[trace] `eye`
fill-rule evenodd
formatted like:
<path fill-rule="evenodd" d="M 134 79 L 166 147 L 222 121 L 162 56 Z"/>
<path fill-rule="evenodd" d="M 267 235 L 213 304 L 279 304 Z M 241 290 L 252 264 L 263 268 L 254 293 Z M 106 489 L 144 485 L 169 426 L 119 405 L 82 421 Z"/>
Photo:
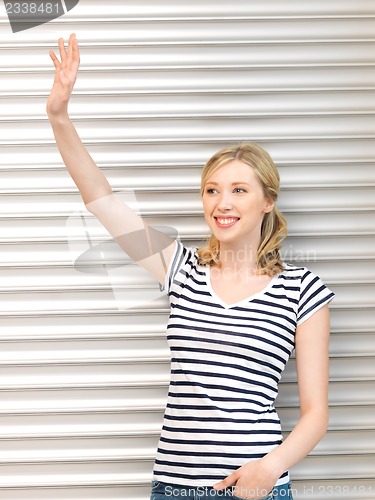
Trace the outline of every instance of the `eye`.
<path fill-rule="evenodd" d="M 205 190 L 207 191 L 206 192 L 209 194 L 215 194 L 217 192 L 215 188 L 209 188 Z"/>
<path fill-rule="evenodd" d="M 236 193 L 245 193 L 246 191 L 245 189 L 241 188 L 235 188 L 234 191 Z"/>

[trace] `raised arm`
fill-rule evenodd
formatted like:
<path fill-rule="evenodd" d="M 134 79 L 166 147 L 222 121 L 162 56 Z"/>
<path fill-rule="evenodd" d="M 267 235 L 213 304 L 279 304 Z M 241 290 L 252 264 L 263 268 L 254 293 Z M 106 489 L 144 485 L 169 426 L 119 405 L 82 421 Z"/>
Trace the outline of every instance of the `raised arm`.
<path fill-rule="evenodd" d="M 105 176 L 96 165 L 81 141 L 68 115 L 68 105 L 77 76 L 80 60 L 77 38 L 72 34 L 69 39 L 67 51 L 65 48 L 63 39 L 59 38 L 60 61 L 52 50 L 50 55 L 55 67 L 55 74 L 53 86 L 47 104 L 47 112 L 54 134 L 57 146 L 68 171 L 78 188 L 85 204 L 108 195 L 112 194 L 112 190 Z"/>
<path fill-rule="evenodd" d="M 160 282 L 164 282 L 166 270 L 173 253 L 175 243 L 173 239 L 161 232 L 151 228 L 113 192 L 105 176 L 97 166 L 83 144 L 68 114 L 68 105 L 77 76 L 80 60 L 79 48 L 75 33 L 69 39 L 67 50 L 61 37 L 58 42 L 59 47 L 60 59 L 50 50 L 50 55 L 55 67 L 55 73 L 53 85 L 47 104 L 47 112 L 59 151 L 70 175 L 77 186 L 87 209 L 98 218 L 127 254 L 135 261 L 145 268 Z"/>

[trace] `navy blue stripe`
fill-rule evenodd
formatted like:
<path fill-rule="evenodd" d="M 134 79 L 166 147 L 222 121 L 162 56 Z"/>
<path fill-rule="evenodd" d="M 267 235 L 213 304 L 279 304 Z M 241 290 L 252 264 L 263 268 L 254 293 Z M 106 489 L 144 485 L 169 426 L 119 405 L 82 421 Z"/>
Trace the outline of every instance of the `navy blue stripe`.
<path fill-rule="evenodd" d="M 210 457 L 243 459 L 260 458 L 264 457 L 266 453 L 250 453 L 252 454 L 246 453 L 245 454 L 241 453 L 215 452 L 210 451 L 210 452 L 206 451 L 202 452 L 196 451 L 193 456 L 202 457 Z M 187 456 L 192 457 L 192 451 L 170 450 L 159 447 L 158 450 L 161 454 L 164 454 L 180 456 Z"/>
<path fill-rule="evenodd" d="M 195 370 L 185 369 L 172 369 L 171 372 L 172 374 L 191 375 L 195 375 L 203 378 L 208 377 L 215 379 L 226 379 L 233 380 L 245 383 L 251 387 L 256 386 L 263 387 L 277 394 L 277 390 L 273 387 L 265 383 L 258 381 L 254 380 L 250 380 L 246 378 L 234 375 L 230 375 L 225 373 L 214 373 L 206 371 L 204 372 Z M 213 384 L 203 384 L 204 387 L 208 386 L 218 388 L 221 390 L 227 390 L 233 392 L 237 392 L 245 394 L 249 392 L 249 389 L 241 389 L 236 387 L 230 386 L 225 386 Z M 176 385 L 187 385 L 190 383 L 197 384 L 197 382 L 190 381 L 175 381 Z M 252 390 L 251 393 L 255 393 Z"/>
<path fill-rule="evenodd" d="M 184 247 L 182 245 L 179 241 L 175 241 L 177 246 L 176 251 L 173 261 L 171 265 L 171 270 L 169 278 L 169 287 L 168 291 L 170 291 L 175 276 L 178 271 L 185 256 L 188 250 Z"/>
<path fill-rule="evenodd" d="M 210 428 L 202 429 L 194 428 L 193 430 L 195 434 L 225 434 L 232 435 L 236 434 L 252 436 L 255 434 L 264 435 L 264 430 L 260 431 L 248 430 L 234 430 L 214 429 Z M 182 432 L 191 433 L 192 428 L 175 427 L 163 426 L 163 429 L 169 432 L 174 432 L 178 433 Z M 267 430 L 267 435 L 273 434 L 279 436 L 281 431 L 277 430 Z"/>
<path fill-rule="evenodd" d="M 190 297 L 184 296 L 183 299 L 194 304 L 212 307 L 219 309 L 223 309 L 223 307 L 222 305 L 210 302 L 198 300 L 196 300 Z M 180 298 L 181 295 L 173 291 L 171 291 L 169 296 L 173 296 L 177 298 Z"/>
<path fill-rule="evenodd" d="M 175 404 L 169 403 L 167 404 L 167 408 L 192 411 L 201 410 L 206 411 L 211 410 L 223 412 L 228 413 L 241 413 L 262 415 L 265 411 L 263 407 L 267 406 L 257 402 L 257 406 L 261 407 L 263 409 L 257 410 L 246 408 L 242 409 L 230 408 L 220 408 L 216 406 L 210 405 L 211 406 L 205 405 L 200 406 L 198 405 Z"/>
<path fill-rule="evenodd" d="M 232 448 L 235 447 L 243 447 L 252 446 L 256 447 L 269 446 L 273 446 L 281 444 L 281 440 L 264 441 L 252 442 L 237 441 L 209 440 L 200 440 L 178 439 L 172 439 L 161 436 L 160 441 L 172 444 L 194 445 L 209 446 L 227 446 Z"/>
<path fill-rule="evenodd" d="M 224 341 L 220 341 L 216 339 L 209 339 L 197 337 L 181 335 L 174 335 L 168 334 L 167 337 L 168 340 L 188 340 L 193 342 L 197 342 L 212 343 L 220 345 L 236 347 L 245 349 L 260 353 L 279 360 L 283 364 L 285 364 L 285 359 L 272 352 L 244 344 L 234 342 Z M 188 326 L 183 327 L 183 325 L 179 325 L 179 329 L 180 328 L 190 329 Z M 199 330 L 208 331 L 203 329 Z"/>
<path fill-rule="evenodd" d="M 186 283 L 183 284 L 184 290 L 188 290 L 194 294 L 198 295 L 211 296 L 210 292 L 202 290 L 195 289 Z M 185 300 L 185 295 L 184 298 Z"/>
<path fill-rule="evenodd" d="M 205 463 L 203 464 L 191 463 L 186 463 L 179 461 L 178 462 L 178 463 L 162 460 L 157 459 L 156 458 L 155 463 L 159 465 L 173 465 L 174 467 L 183 468 L 188 468 L 195 469 L 193 468 L 209 469 L 213 469 L 217 468 L 220 469 L 223 467 L 230 470 L 235 470 L 239 467 L 235 465 L 230 465 L 222 464 L 224 465 L 216 464 L 209 464 Z"/>
<path fill-rule="evenodd" d="M 183 268 L 180 269 L 180 273 L 186 278 L 191 278 L 193 274 L 192 275 L 192 271 L 199 275 L 203 278 L 205 277 L 205 272 L 199 270 L 192 259 L 191 260 L 192 255 L 190 253 L 189 255 L 189 259 L 187 260 L 185 264 L 189 264 L 190 265 L 189 272 L 188 272 Z M 206 283 L 205 279 L 202 283 L 201 281 L 202 285 Z"/>
<path fill-rule="evenodd" d="M 280 279 L 284 280 L 286 282 L 291 282 L 293 281 L 300 282 L 301 278 L 301 274 L 300 271 L 305 271 L 306 269 L 307 268 L 302 268 L 300 269 L 287 269 L 280 277 Z M 299 288 L 299 283 L 298 285 L 298 290 Z"/>
<path fill-rule="evenodd" d="M 300 279 L 301 283 L 301 286 L 304 281 L 305 281 L 307 277 L 312 276 L 312 272 L 311 271 L 307 269 L 302 269 L 305 271 L 303 275 L 302 275 Z"/>
<path fill-rule="evenodd" d="M 280 284 L 274 284 L 272 288 L 278 289 L 282 289 L 286 291 L 294 291 L 298 292 L 300 288 L 298 287 L 300 286 L 288 286 L 282 283 Z M 286 296 L 286 297 L 289 301 L 290 299 L 291 298 Z"/>
<path fill-rule="evenodd" d="M 183 363 L 198 364 L 214 366 L 220 366 L 226 368 L 231 368 L 247 372 L 248 373 L 255 374 L 266 378 L 270 378 L 276 382 L 278 382 L 280 378 L 270 374 L 257 370 L 251 369 L 246 367 L 233 364 L 229 363 L 225 363 L 217 361 L 211 361 L 191 358 L 185 358 L 179 357 L 181 358 L 172 358 L 171 361 L 174 362 Z M 274 389 L 273 386 L 269 388 Z M 182 348 L 184 352 L 186 350 Z M 173 351 L 176 349 L 172 349 Z"/>
<path fill-rule="evenodd" d="M 187 277 L 194 283 L 201 286 L 206 286 L 206 282 L 205 280 L 201 281 L 197 280 L 193 274 L 189 274 L 184 271 L 183 274 Z M 204 277 L 203 275 L 202 277 Z"/>
<path fill-rule="evenodd" d="M 278 315 L 275 313 L 270 313 L 267 311 L 263 311 L 260 309 L 246 308 L 247 316 L 236 316 L 232 314 L 218 313 L 207 310 L 201 310 L 187 307 L 180 304 L 171 304 L 171 309 L 177 309 L 198 315 L 217 318 L 225 320 L 226 319 L 231 321 L 234 320 L 245 321 L 249 321 L 250 316 L 252 321 L 261 321 L 285 330 L 293 336 L 295 332 L 295 320 L 292 321 L 291 319 L 283 315 Z M 268 316 L 276 317 L 282 320 L 284 319 L 289 322 L 293 322 L 293 329 L 288 328 L 287 326 L 282 323 L 270 320 Z M 266 318 L 255 318 L 253 314 L 259 314 L 268 317 Z M 293 312 L 293 318 L 295 318 L 295 312 Z M 196 319 L 200 321 L 199 317 Z M 228 320 L 227 322 L 224 324 L 228 324 Z M 249 324 L 247 322 L 246 326 Z"/>
<path fill-rule="evenodd" d="M 307 271 L 303 277 L 301 279 L 301 284 L 300 303 L 302 299 L 316 282 L 319 281 L 319 277 L 318 276 L 314 276 L 312 280 L 305 286 L 303 285 L 302 287 L 303 282 L 305 281 L 307 277 L 313 276 L 311 272 L 309 271 Z"/>
<path fill-rule="evenodd" d="M 303 303 L 302 301 L 299 306 L 298 311 L 300 313 L 310 301 L 319 295 L 326 287 L 323 285 L 317 289 L 312 293 L 308 296 L 306 298 Z"/>
<path fill-rule="evenodd" d="M 271 313 L 272 309 L 279 309 L 289 312 L 292 315 L 294 315 L 294 308 L 290 307 L 280 304 L 275 303 L 277 302 L 258 299 L 254 299 L 252 303 L 260 304 L 268 307 L 271 308 L 270 311 L 266 311 L 267 314 L 271 314 L 277 317 L 278 317 L 291 321 L 291 317 L 282 315 L 281 314 Z M 239 307 L 239 306 L 234 309 L 244 311 L 248 311 L 248 309 L 247 308 Z M 262 312 L 257 309 L 256 310 L 258 312 Z"/>
<path fill-rule="evenodd" d="M 162 476 L 174 478 L 181 478 L 183 479 L 196 481 L 199 480 L 208 480 L 213 481 L 220 480 L 224 479 L 223 475 L 213 475 L 215 474 L 209 475 L 196 475 L 195 473 L 191 475 L 187 474 L 178 473 L 174 473 L 165 471 L 159 471 L 155 468 L 154 473 L 155 478 L 157 475 Z"/>
<path fill-rule="evenodd" d="M 333 297 L 334 297 L 334 293 L 332 292 L 327 296 L 322 299 L 316 303 L 315 303 L 309 308 L 299 316 L 298 321 L 302 320 L 301 319 L 312 311 L 318 309 L 320 305 L 328 301 Z"/>
<path fill-rule="evenodd" d="M 265 419 L 237 419 L 229 418 L 207 417 L 197 417 L 179 416 L 175 416 L 165 415 L 166 420 L 189 422 L 193 422 L 226 423 L 244 424 L 265 423 L 279 425 L 280 421 L 279 419 L 275 420 L 269 419 L 263 418 Z"/>
<path fill-rule="evenodd" d="M 285 261 L 285 265 L 284 272 L 291 272 L 304 270 L 307 268 L 303 267 L 297 267 L 294 263 L 286 262 Z"/>
<path fill-rule="evenodd" d="M 294 304 L 298 304 L 298 300 L 291 297 L 289 297 L 286 295 L 277 295 L 270 292 L 265 292 L 265 295 L 277 300 L 281 300 L 282 299 Z M 275 287 L 276 289 L 276 286 Z"/>
<path fill-rule="evenodd" d="M 228 357 L 232 357 L 256 363 L 269 368 L 276 372 L 280 374 L 282 370 L 272 364 L 260 359 L 245 355 L 225 351 L 225 352 L 213 349 L 202 348 L 200 347 L 195 348 L 191 347 L 183 347 L 171 346 L 170 349 L 172 352 L 194 352 L 202 354 L 212 354 L 224 356 Z M 280 377 L 274 377 L 279 381 Z M 271 374 L 266 374 L 269 375 L 271 378 Z"/>
<path fill-rule="evenodd" d="M 237 332 L 237 328 L 250 328 L 256 330 L 265 331 L 279 338 L 292 345 L 295 343 L 289 338 L 274 330 L 269 329 L 264 327 L 260 327 L 257 323 L 267 323 L 276 327 L 284 329 L 294 337 L 294 332 L 285 326 L 270 320 L 265 320 L 261 318 L 250 318 L 254 324 L 249 324 L 249 318 L 241 318 L 243 324 L 230 324 L 231 328 L 236 330 L 235 334 L 239 336 L 250 337 L 250 334 Z M 171 313 L 169 318 L 171 320 L 176 318 L 196 323 L 200 323 L 213 325 L 224 326 L 228 329 L 228 321 L 224 322 L 215 321 L 211 320 L 205 320 L 201 318 L 189 317 L 181 314 Z M 230 318 L 232 320 L 236 318 Z M 194 327 L 192 325 L 192 330 Z M 232 330 L 227 330 L 230 332 Z"/>
<path fill-rule="evenodd" d="M 203 394 L 187 393 L 176 393 L 171 390 L 168 394 L 169 397 L 175 397 L 181 399 L 186 399 L 190 398 L 195 399 L 209 399 L 210 401 L 214 401 L 230 403 L 249 403 L 265 407 L 269 406 L 269 403 L 261 403 L 255 399 L 241 398 L 237 398 L 229 396 L 207 396 Z M 193 383 L 189 384 L 186 382 L 182 382 L 180 383 L 174 382 L 173 385 L 178 386 L 197 386 L 205 388 L 220 389 L 220 386 L 213 386 L 197 383 Z M 270 398 L 265 396 L 261 393 L 254 391 L 248 391 L 249 394 L 262 396 L 269 401 L 273 402 L 275 398 Z"/>
<path fill-rule="evenodd" d="M 233 330 L 223 330 L 207 327 L 201 327 L 194 324 L 191 325 L 187 324 L 170 322 L 168 325 L 167 330 L 172 329 L 181 329 L 208 333 L 212 333 L 234 337 L 238 337 L 258 341 L 264 344 L 270 345 L 281 351 L 285 352 L 289 356 L 292 350 L 268 338 L 259 335 L 247 333 L 242 333 L 235 330 L 235 326 L 239 328 L 244 328 L 240 325 L 232 326 Z M 269 333 L 274 336 L 282 338 L 286 342 L 291 345 L 291 349 L 294 347 L 294 342 L 275 332 L 266 328 L 260 327 L 256 325 L 249 325 L 247 329 L 252 330 Z M 255 350 L 254 346 L 250 343 L 246 345 L 248 350 Z M 208 324 L 213 324 L 209 322 L 205 322 Z M 182 317 L 178 319 L 186 319 Z M 286 362 L 284 358 L 282 362 Z M 203 324 L 203 321 L 199 322 Z M 176 319 L 178 318 L 171 318 Z"/>

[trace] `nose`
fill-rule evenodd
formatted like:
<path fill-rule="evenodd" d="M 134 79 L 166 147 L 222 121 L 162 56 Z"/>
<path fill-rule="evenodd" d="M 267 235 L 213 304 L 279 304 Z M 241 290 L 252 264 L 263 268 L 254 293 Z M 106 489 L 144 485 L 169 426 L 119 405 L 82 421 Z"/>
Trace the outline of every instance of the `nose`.
<path fill-rule="evenodd" d="M 229 193 L 223 193 L 219 200 L 218 199 L 218 204 L 217 208 L 222 212 L 225 212 L 231 210 L 233 207 L 231 196 Z"/>

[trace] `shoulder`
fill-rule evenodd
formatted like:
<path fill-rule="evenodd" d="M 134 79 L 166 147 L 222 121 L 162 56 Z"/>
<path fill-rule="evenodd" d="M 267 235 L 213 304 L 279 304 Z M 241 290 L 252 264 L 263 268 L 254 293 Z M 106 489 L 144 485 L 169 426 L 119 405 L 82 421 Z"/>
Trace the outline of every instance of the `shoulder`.
<path fill-rule="evenodd" d="M 198 248 L 191 246 L 187 246 L 180 242 L 181 241 L 176 241 L 176 246 L 174 256 L 175 266 L 179 267 L 181 265 L 188 263 L 195 266 L 198 262 Z"/>
<path fill-rule="evenodd" d="M 325 283 L 321 277 L 307 267 L 289 263 L 285 263 L 283 275 L 288 279 L 291 280 L 296 290 L 298 297 L 298 311 L 297 316 L 298 324 L 300 324 L 310 317 L 313 313 L 324 305 L 328 303 L 334 298 L 335 294 Z"/>
<path fill-rule="evenodd" d="M 298 286 L 300 290 L 301 294 L 301 298 L 310 291 L 319 292 L 328 289 L 320 275 L 317 274 L 307 267 L 289 263 L 284 263 L 284 270 L 282 273 L 283 278 L 294 284 L 292 285 Z"/>
<path fill-rule="evenodd" d="M 171 285 L 176 279 L 180 282 L 191 274 L 192 270 L 196 269 L 199 265 L 198 260 L 197 248 L 195 247 L 186 246 L 182 243 L 176 239 L 176 243 L 174 253 L 171 259 L 166 278 L 167 289 L 170 289 Z"/>
<path fill-rule="evenodd" d="M 283 270 L 280 274 L 286 279 L 303 281 L 305 279 L 310 276 L 315 276 L 313 272 L 309 269 L 307 267 L 294 264 L 287 262 L 283 262 Z"/>

